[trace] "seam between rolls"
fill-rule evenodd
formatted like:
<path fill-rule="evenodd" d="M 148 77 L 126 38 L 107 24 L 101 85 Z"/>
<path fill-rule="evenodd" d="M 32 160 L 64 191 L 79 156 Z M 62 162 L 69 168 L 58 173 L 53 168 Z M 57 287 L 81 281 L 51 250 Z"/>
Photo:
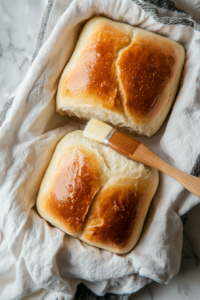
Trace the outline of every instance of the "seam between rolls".
<path fill-rule="evenodd" d="M 97 197 L 102 189 L 103 189 L 105 185 L 109 180 L 109 176 L 106 176 L 104 169 L 104 167 L 102 170 L 101 177 L 101 179 L 100 184 L 98 189 L 94 195 L 87 212 L 85 216 L 85 218 L 80 231 L 78 234 L 77 238 L 83 241 L 81 238 L 83 235 L 84 234 L 87 222 L 91 214 L 92 209 L 96 201 Z M 103 156 L 99 151 L 100 150 L 92 145 L 87 141 L 88 147 L 92 149 L 93 151 L 97 151 L 98 155 L 103 159 L 103 168 L 105 165 L 109 172 L 111 171 L 108 167 Z M 107 180 L 103 180 L 104 175 L 107 178 L 105 179 Z"/>
<path fill-rule="evenodd" d="M 115 61 L 115 65 L 117 77 L 118 87 L 118 91 L 120 95 L 122 101 L 121 102 L 121 108 L 122 108 L 125 121 L 126 122 L 128 123 L 129 122 L 128 117 L 125 110 L 125 104 L 126 98 L 124 89 L 122 83 L 120 79 L 120 69 L 118 65 L 118 63 L 121 57 L 122 52 L 129 48 L 133 43 L 135 34 L 133 30 L 132 37 L 130 39 L 130 43 L 125 47 L 122 48 L 118 53 L 117 59 Z"/>
<path fill-rule="evenodd" d="M 90 205 L 87 213 L 85 217 L 85 220 L 84 220 L 80 234 L 78 237 L 78 238 L 82 239 L 81 238 L 85 232 L 86 226 L 88 220 L 91 215 L 91 211 L 92 211 L 94 204 L 95 206 L 96 200 L 99 194 L 104 187 L 103 185 L 101 186 L 100 187 L 94 196 L 92 201 Z"/>

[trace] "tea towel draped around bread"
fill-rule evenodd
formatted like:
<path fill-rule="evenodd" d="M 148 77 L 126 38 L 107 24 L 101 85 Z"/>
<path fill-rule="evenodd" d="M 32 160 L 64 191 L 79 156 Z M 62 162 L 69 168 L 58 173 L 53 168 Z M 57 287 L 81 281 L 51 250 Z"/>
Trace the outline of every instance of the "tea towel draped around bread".
<path fill-rule="evenodd" d="M 77 285 L 82 282 L 99 296 L 106 293 L 127 294 L 135 292 L 152 280 L 162 283 L 168 283 L 179 271 L 182 243 L 182 223 L 180 217 L 199 202 L 198 198 L 188 192 L 176 181 L 164 174 L 160 174 L 160 184 L 152 203 L 138 245 L 129 253 L 121 256 L 89 246 L 65 234 L 60 230 L 51 226 L 36 213 L 35 204 L 41 181 L 57 143 L 66 133 L 79 128 L 79 124 L 55 113 L 55 98 L 57 86 L 62 70 L 69 59 L 76 43 L 78 35 L 84 22 L 95 15 L 102 15 L 111 19 L 127 23 L 165 36 L 182 44 L 186 52 L 186 59 L 179 91 L 176 101 L 170 115 L 160 130 L 150 138 L 141 138 L 141 141 L 167 162 L 185 172 L 190 173 L 198 156 L 200 148 L 200 120 L 199 116 L 200 104 L 200 26 L 189 18 L 182 12 L 173 12 L 161 11 L 162 17 L 159 16 L 156 10 L 145 3 L 134 0 L 81 0 L 50 0 L 43 21 L 33 62 L 24 80 L 17 91 L 14 100 L 9 101 L 1 114 L 0 151 L 0 193 L 1 204 L 0 217 L 1 221 L 0 272 L 1 276 L 0 285 L 1 299 L 21 299 L 26 296 L 35 293 L 34 299 L 73 299 Z"/>

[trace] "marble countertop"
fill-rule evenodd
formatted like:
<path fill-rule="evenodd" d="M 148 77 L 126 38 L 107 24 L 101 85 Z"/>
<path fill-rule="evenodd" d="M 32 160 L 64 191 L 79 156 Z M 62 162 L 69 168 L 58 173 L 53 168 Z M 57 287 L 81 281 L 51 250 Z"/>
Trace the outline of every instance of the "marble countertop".
<path fill-rule="evenodd" d="M 31 62 L 36 45 L 38 32 L 41 24 L 42 17 L 45 7 L 47 1 L 43 0 L 0 0 L 0 90 L 1 94 L 0 101 L 0 112 L 6 102 L 23 79 Z M 166 300 L 164 299 L 188 300 L 199 299 L 200 289 L 200 204 L 191 210 L 188 221 L 183 234 L 184 235 L 182 256 L 182 260 L 179 274 L 167 285 L 163 285 L 153 282 L 131 296 L 131 300 Z M 178 8 L 183 9 L 192 15 L 195 20 L 200 23 L 200 1 L 174 0 Z M 199 10 L 193 8 L 193 3 L 197 3 L 196 7 L 199 7 Z"/>

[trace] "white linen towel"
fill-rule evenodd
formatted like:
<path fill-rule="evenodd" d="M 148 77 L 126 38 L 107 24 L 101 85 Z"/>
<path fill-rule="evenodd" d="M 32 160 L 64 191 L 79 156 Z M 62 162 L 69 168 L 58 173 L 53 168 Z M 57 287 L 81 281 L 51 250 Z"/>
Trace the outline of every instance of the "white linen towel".
<path fill-rule="evenodd" d="M 45 41 L 17 92 L 11 107 L 1 128 L 0 137 L 0 195 L 1 203 L 0 218 L 1 222 L 0 269 L 0 287 L 1 299 L 19 299 L 42 289 L 50 290 L 44 299 L 73 299 L 77 285 L 82 282 L 99 296 L 109 292 L 119 294 L 135 292 L 152 280 L 162 283 L 168 283 L 179 271 L 182 243 L 182 223 L 180 217 L 199 202 L 198 198 L 188 192 L 176 181 L 164 174 L 160 174 L 160 182 L 158 190 L 153 200 L 138 245 L 127 255 L 119 255 L 92 247 L 63 233 L 60 229 L 52 227 L 37 214 L 35 204 L 41 181 L 57 143 L 67 132 L 78 129 L 79 125 L 68 118 L 59 116 L 55 111 L 55 96 L 59 77 L 75 46 L 83 22 L 95 15 L 100 15 L 146 29 L 170 38 L 182 44 L 186 51 L 186 59 L 178 96 L 169 118 L 158 132 L 150 138 L 141 138 L 140 140 L 167 162 L 185 172 L 190 173 L 200 150 L 200 120 L 199 116 L 200 102 L 200 33 L 197 29 L 179 24 L 167 25 L 170 21 L 162 19 L 166 24 L 160 23 L 141 7 L 138 1 L 124 0 L 81 0 L 57 0 L 51 1 L 52 7 L 49 18 L 51 19 L 46 29 Z"/>

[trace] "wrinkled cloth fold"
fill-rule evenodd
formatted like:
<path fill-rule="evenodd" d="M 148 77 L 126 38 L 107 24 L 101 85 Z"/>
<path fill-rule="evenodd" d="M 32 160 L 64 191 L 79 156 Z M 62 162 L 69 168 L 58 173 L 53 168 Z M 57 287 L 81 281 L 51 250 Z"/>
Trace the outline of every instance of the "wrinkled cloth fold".
<path fill-rule="evenodd" d="M 69 132 L 81 128 L 80 124 L 67 117 L 61 117 L 55 111 L 55 97 L 59 78 L 64 67 L 73 52 L 79 33 L 85 21 L 96 15 L 102 15 L 111 19 L 127 23 L 165 36 L 182 44 L 186 52 L 186 58 L 178 95 L 170 115 L 160 130 L 153 136 L 149 138 L 144 137 L 139 139 L 164 160 L 182 171 L 190 173 L 198 156 L 200 147 L 200 120 L 199 116 L 200 100 L 200 33 L 198 24 L 192 21 L 185 25 L 183 12 L 176 12 L 176 17 L 163 17 L 162 21 L 155 17 L 155 11 L 150 11 L 146 4 L 129 0 L 93 0 L 73 1 L 56 0 L 49 2 L 46 22 L 42 28 L 44 33 L 35 53 L 33 62 L 24 80 L 18 90 L 2 125 L 0 135 L 0 184 L 1 206 L 0 217 L 1 221 L 0 270 L 0 293 L 2 299 L 21 299 L 28 295 L 39 292 L 43 288 L 44 299 L 73 299 L 78 284 L 82 282 L 96 294 L 101 295 L 106 293 L 127 294 L 135 292 L 153 280 L 162 283 L 167 283 L 179 272 L 182 244 L 182 223 L 180 217 L 199 202 L 199 198 L 188 192 L 176 181 L 161 172 L 159 187 L 150 207 L 139 242 L 131 252 L 125 255 L 119 255 L 92 247 L 63 233 L 60 229 L 51 226 L 38 215 L 35 206 L 39 187 L 56 145 L 63 136 Z"/>

